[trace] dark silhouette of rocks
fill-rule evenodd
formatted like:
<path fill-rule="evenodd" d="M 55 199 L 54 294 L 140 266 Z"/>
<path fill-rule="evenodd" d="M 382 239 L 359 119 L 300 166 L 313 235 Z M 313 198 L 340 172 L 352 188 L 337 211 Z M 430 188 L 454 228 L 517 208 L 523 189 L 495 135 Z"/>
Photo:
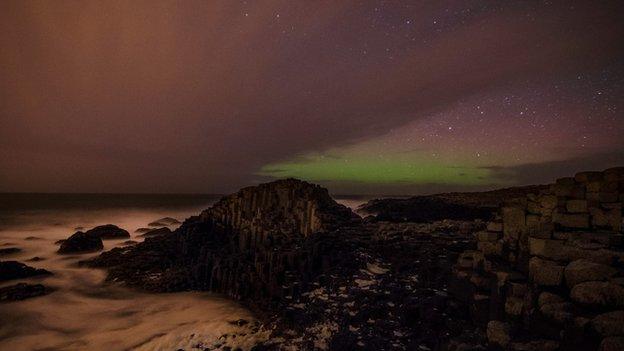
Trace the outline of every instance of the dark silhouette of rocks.
<path fill-rule="evenodd" d="M 91 234 L 78 231 L 67 239 L 62 242 L 57 252 L 61 254 L 76 253 L 86 253 L 91 252 L 98 251 L 103 249 L 103 244 L 102 239 L 98 236 Z"/>
<path fill-rule="evenodd" d="M 138 236 L 145 237 L 151 237 L 165 235 L 171 234 L 172 232 L 169 228 L 165 227 L 160 227 L 162 228 L 153 229 L 146 232 Z"/>
<path fill-rule="evenodd" d="M 30 298 L 45 295 L 51 291 L 41 284 L 35 284 L 19 283 L 17 284 L 4 287 L 0 287 L 0 303 L 4 303 L 24 300 Z"/>
<path fill-rule="evenodd" d="M 358 208 L 357 212 L 363 215 L 373 214 L 376 221 L 406 222 L 431 222 L 445 219 L 458 220 L 472 220 L 477 219 L 490 220 L 499 206 L 506 200 L 511 199 L 544 189 L 547 186 L 527 186 L 502 189 L 484 192 L 462 193 L 449 193 L 421 196 L 416 196 L 408 198 L 396 198 L 374 199 Z"/>
<path fill-rule="evenodd" d="M 67 239 L 62 239 L 55 241 L 54 245 L 55 244 L 56 245 L 60 245 L 64 243 Z"/>
<path fill-rule="evenodd" d="M 135 230 L 135 233 L 145 233 L 149 231 L 153 230 L 153 228 L 147 228 L 141 227 L 143 228 L 139 228 Z"/>
<path fill-rule="evenodd" d="M 191 217 L 169 235 L 150 237 L 135 246 L 115 248 L 83 264 L 107 268 L 109 280 L 152 291 L 210 290 L 238 299 L 257 312 L 271 338 L 255 348 L 259 350 L 328 348 L 338 350 L 356 348 L 375 350 L 392 348 L 411 350 L 441 349 L 456 350 L 616 350 L 624 336 L 622 325 L 624 306 L 624 240 L 622 232 L 622 205 L 624 190 L 624 172 L 622 168 L 598 172 L 583 172 L 552 185 L 509 189 L 478 194 L 443 194 L 399 203 L 390 201 L 379 207 L 383 214 L 363 220 L 330 198 L 326 190 L 311 184 L 291 179 L 246 188 L 221 200 L 198 216 Z M 251 323 L 245 334 L 259 333 L 260 326 Z M 224 340 L 245 335 L 223 335 Z"/>
<path fill-rule="evenodd" d="M 130 234 L 125 230 L 111 224 L 107 224 L 105 225 L 101 225 L 93 228 L 85 232 L 88 235 L 97 237 L 103 240 L 112 239 L 117 239 L 130 238 Z"/>
<path fill-rule="evenodd" d="M 470 306 L 474 320 L 487 328 L 487 336 L 491 345 L 506 348 L 580 350 L 608 350 L 619 342 L 615 338 L 624 338 L 624 320 L 622 314 L 624 307 L 624 235 L 622 229 L 622 203 L 624 199 L 624 168 L 614 168 L 599 172 L 581 172 L 572 177 L 559 179 L 553 184 L 539 191 L 505 202 L 499 210 L 496 218 L 489 223 L 486 230 L 476 233 L 477 249 L 463 252 L 457 262 L 452 292 Z M 539 339 L 541 347 L 535 346 Z"/>
<path fill-rule="evenodd" d="M 10 247 L 8 248 L 0 248 L 0 256 L 6 256 L 14 254 L 19 253 L 23 250 L 22 249 L 17 247 Z"/>
<path fill-rule="evenodd" d="M 174 225 L 181 224 L 181 222 L 174 218 L 169 217 L 166 217 L 159 219 L 148 224 L 148 226 L 153 227 L 157 227 L 170 226 Z"/>
<path fill-rule="evenodd" d="M 126 245 L 133 245 L 139 243 L 136 241 L 132 240 L 129 240 L 125 241 L 121 244 Z"/>
<path fill-rule="evenodd" d="M 51 275 L 52 273 L 44 269 L 40 269 L 28 266 L 22 263 L 15 261 L 0 261 L 0 281 L 5 281 L 17 279 L 27 278 L 37 276 L 47 275 Z"/>
<path fill-rule="evenodd" d="M 38 256 L 34 256 L 36 257 L 33 257 L 25 261 L 32 262 L 36 262 L 41 261 L 46 259 Z"/>
<path fill-rule="evenodd" d="M 29 241 L 42 240 L 42 238 L 34 236 L 30 236 L 25 238 L 24 239 L 24 240 Z"/>

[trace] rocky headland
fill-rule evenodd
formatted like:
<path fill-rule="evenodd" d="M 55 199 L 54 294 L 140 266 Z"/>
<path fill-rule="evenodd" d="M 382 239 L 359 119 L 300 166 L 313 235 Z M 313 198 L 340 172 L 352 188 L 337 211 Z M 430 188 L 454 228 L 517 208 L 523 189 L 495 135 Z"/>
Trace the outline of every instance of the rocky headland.
<path fill-rule="evenodd" d="M 224 198 L 197 216 L 188 218 L 173 232 L 146 238 L 144 242 L 108 251 L 82 264 L 107 269 L 109 281 L 155 292 L 206 290 L 221 293 L 244 303 L 256 312 L 262 324 L 250 324 L 244 334 L 224 336 L 216 342 L 197 344 L 196 350 L 228 349 L 231 340 L 261 333 L 268 337 L 255 350 L 293 349 L 436 350 L 617 350 L 624 339 L 624 288 L 622 232 L 622 204 L 624 192 L 624 167 L 600 172 L 584 172 L 549 185 L 507 190 L 484 195 L 445 194 L 425 200 L 374 203 L 366 210 L 379 216 L 364 220 L 336 202 L 319 186 L 291 179 L 249 187 Z"/>

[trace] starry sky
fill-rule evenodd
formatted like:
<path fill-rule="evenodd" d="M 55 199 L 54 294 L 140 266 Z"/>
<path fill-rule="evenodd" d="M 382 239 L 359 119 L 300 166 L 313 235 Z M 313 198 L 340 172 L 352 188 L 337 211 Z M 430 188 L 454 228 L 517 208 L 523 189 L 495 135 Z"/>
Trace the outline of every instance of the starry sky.
<path fill-rule="evenodd" d="M 284 177 L 296 177 L 322 184 L 336 194 L 418 194 L 448 191 L 478 190 L 547 182 L 580 170 L 601 169 L 624 164 L 624 3 L 620 1 L 274 1 L 6 1 L 0 2 L 0 192 L 183 192 L 226 193 L 247 185 Z"/>

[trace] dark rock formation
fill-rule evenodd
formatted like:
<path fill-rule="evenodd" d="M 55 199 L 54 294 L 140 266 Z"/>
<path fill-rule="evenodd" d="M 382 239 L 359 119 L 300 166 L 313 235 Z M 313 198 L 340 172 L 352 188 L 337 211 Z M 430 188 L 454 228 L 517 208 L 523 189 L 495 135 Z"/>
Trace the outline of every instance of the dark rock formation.
<path fill-rule="evenodd" d="M 125 241 L 121 244 L 124 245 L 133 245 L 139 243 L 136 241 L 132 240 L 129 240 Z"/>
<path fill-rule="evenodd" d="M 496 210 L 505 200 L 525 195 L 531 192 L 537 192 L 546 186 L 528 186 L 503 189 L 485 192 L 461 193 L 448 193 L 406 198 L 391 198 L 371 200 L 358 209 L 358 213 L 365 215 L 375 215 L 375 220 L 381 221 L 404 222 L 431 222 L 445 219 L 460 220 L 472 220 L 477 219 L 490 220 Z"/>
<path fill-rule="evenodd" d="M 4 303 L 9 302 L 18 301 L 30 298 L 45 295 L 51 291 L 41 284 L 33 284 L 19 283 L 17 284 L 0 288 L 0 303 Z"/>
<path fill-rule="evenodd" d="M 9 280 L 27 278 L 37 276 L 47 275 L 51 275 L 52 273 L 44 269 L 39 269 L 25 265 L 25 264 L 15 261 L 0 261 L 0 281 L 5 281 Z"/>
<path fill-rule="evenodd" d="M 139 228 L 135 230 L 135 233 L 145 233 L 149 231 L 153 230 L 153 228 L 149 228 L 141 227 L 143 228 Z"/>
<path fill-rule="evenodd" d="M 42 240 L 42 238 L 34 236 L 30 236 L 25 238 L 24 239 L 24 240 L 29 241 Z"/>
<path fill-rule="evenodd" d="M 129 238 L 130 234 L 125 230 L 111 224 L 107 224 L 105 225 L 97 226 L 85 232 L 88 236 L 94 236 L 104 240 L 109 239 L 118 239 Z"/>
<path fill-rule="evenodd" d="M 166 217 L 159 219 L 148 224 L 148 226 L 153 227 L 160 227 L 181 224 L 181 222 L 174 218 L 169 217 Z"/>
<path fill-rule="evenodd" d="M 344 249 L 347 239 L 333 232 L 342 226 L 360 223 L 359 218 L 347 208 L 336 203 L 323 188 L 308 183 L 290 179 L 243 189 L 237 193 L 224 198 L 199 216 L 187 219 L 179 229 L 168 235 L 147 238 L 143 243 L 127 248 L 116 248 L 103 254 L 87 264 L 109 268 L 109 278 L 154 291 L 172 291 L 188 289 L 199 289 L 220 292 L 239 299 L 253 299 L 258 302 L 283 296 L 289 289 L 297 289 L 298 284 L 304 284 L 324 268 L 349 255 L 336 255 L 337 251 Z"/>
<path fill-rule="evenodd" d="M 171 234 L 172 232 L 169 228 L 165 227 L 160 227 L 162 228 L 152 229 L 140 235 L 142 237 L 151 237 L 165 235 Z"/>
<path fill-rule="evenodd" d="M 466 223 L 448 221 L 430 224 L 413 224 L 373 223 L 366 225 L 347 208 L 338 204 L 320 187 L 294 180 L 285 180 L 244 189 L 223 199 L 197 217 L 191 217 L 170 235 L 151 237 L 133 247 L 116 248 L 84 263 L 91 266 L 108 268 L 110 280 L 154 291 L 173 291 L 195 289 L 219 292 L 243 301 L 262 316 L 275 337 L 282 337 L 258 346 L 258 349 L 273 349 L 281 347 L 272 341 L 279 340 L 295 349 L 312 349 L 316 345 L 325 345 L 333 349 L 359 347 L 362 342 L 365 349 L 383 349 L 392 344 L 399 349 L 437 348 L 450 335 L 468 334 L 467 338 L 474 341 L 475 335 L 466 319 L 469 315 L 445 293 L 447 278 L 458 253 L 472 245 L 466 233 L 484 228 L 484 223 L 474 222 Z"/>
<path fill-rule="evenodd" d="M 482 218 L 483 203 L 495 202 L 506 192 L 491 192 L 481 204 L 476 195 L 437 197 L 404 202 L 397 210 L 386 211 L 392 222 L 379 221 L 384 217 L 364 221 L 333 201 L 324 189 L 304 182 L 287 180 L 250 187 L 225 197 L 198 216 L 190 218 L 169 235 L 151 237 L 132 247 L 115 248 L 84 264 L 108 268 L 108 279 L 152 291 L 211 290 L 241 300 L 257 312 L 272 337 L 257 350 L 327 348 L 332 349 L 471 350 L 496 349 L 515 350 L 616 350 L 624 339 L 622 323 L 624 304 L 624 238 L 622 234 L 622 211 L 624 171 L 610 170 L 558 181 L 551 187 L 535 187 L 539 193 L 526 195 L 524 187 L 520 199 L 506 201 L 489 221 L 432 221 L 439 217 Z M 258 332 L 259 327 L 253 325 L 247 335 Z M 407 218 L 427 223 L 404 222 Z"/>
<path fill-rule="evenodd" d="M 90 234 L 81 232 L 77 232 L 64 241 L 63 241 L 57 253 L 63 254 L 74 253 L 84 253 L 98 251 L 103 249 L 103 244 L 101 238 L 95 235 Z"/>
<path fill-rule="evenodd" d="M 621 311 L 624 307 L 624 238 L 622 216 L 624 196 L 624 167 L 598 172 L 580 172 L 573 177 L 559 179 L 547 188 L 506 202 L 500 209 L 498 216 L 482 231 L 475 233 L 478 249 L 466 251 L 460 255 L 456 265 L 452 292 L 471 306 L 473 316 L 477 322 L 486 323 L 490 344 L 515 350 L 519 344 L 525 347 L 530 343 L 542 342 L 543 349 L 580 350 L 603 350 L 617 344 L 616 337 L 624 337 L 624 331 Z"/>
<path fill-rule="evenodd" d="M 22 249 L 17 247 L 11 247 L 7 248 L 0 248 L 0 256 L 6 256 L 18 253 L 22 251 Z"/>

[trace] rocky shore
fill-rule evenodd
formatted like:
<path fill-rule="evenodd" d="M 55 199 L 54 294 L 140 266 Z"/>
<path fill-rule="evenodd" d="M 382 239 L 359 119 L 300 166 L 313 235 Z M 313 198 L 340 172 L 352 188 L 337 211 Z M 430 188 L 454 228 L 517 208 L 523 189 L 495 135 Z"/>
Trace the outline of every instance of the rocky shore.
<path fill-rule="evenodd" d="M 246 328 L 243 334 L 223 336 L 218 342 L 197 344 L 196 350 L 228 349 L 234 339 L 263 334 L 265 341 L 255 346 L 256 350 L 292 349 L 437 350 L 476 350 L 495 349 L 518 350 L 616 350 L 622 341 L 624 321 L 622 214 L 624 170 L 620 168 L 603 172 L 581 173 L 574 178 L 559 179 L 555 184 L 514 190 L 516 195 L 498 201 L 496 208 L 458 202 L 456 194 L 445 199 L 467 211 L 459 213 L 444 219 L 428 216 L 414 222 L 401 215 L 362 219 L 347 208 L 336 203 L 322 187 L 292 179 L 278 181 L 244 189 L 223 199 L 197 216 L 189 218 L 175 231 L 147 238 L 140 244 L 112 249 L 82 264 L 109 270 L 107 280 L 154 292 L 205 290 L 222 293 L 249 306 L 258 315 L 261 325 L 239 321 Z M 405 208 L 410 202 L 386 204 L 382 207 Z"/>

